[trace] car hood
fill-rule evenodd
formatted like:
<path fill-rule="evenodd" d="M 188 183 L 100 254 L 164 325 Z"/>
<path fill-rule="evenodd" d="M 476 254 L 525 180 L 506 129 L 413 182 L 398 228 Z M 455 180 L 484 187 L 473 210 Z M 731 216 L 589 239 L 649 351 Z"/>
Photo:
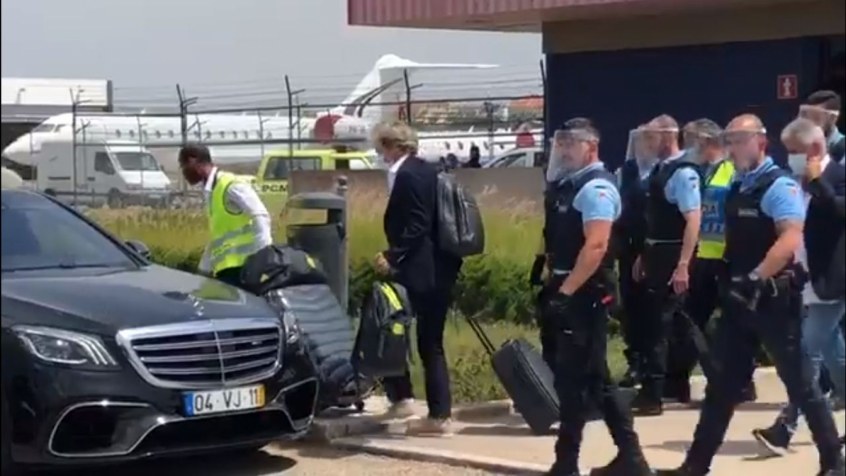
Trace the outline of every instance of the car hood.
<path fill-rule="evenodd" d="M 2 280 L 2 308 L 4 321 L 21 324 L 54 326 L 66 329 L 110 334 L 121 329 L 205 319 L 275 317 L 275 313 L 263 299 L 219 281 L 158 266 L 152 265 L 140 269 L 126 270 L 60 270 L 47 273 L 15 273 Z"/>

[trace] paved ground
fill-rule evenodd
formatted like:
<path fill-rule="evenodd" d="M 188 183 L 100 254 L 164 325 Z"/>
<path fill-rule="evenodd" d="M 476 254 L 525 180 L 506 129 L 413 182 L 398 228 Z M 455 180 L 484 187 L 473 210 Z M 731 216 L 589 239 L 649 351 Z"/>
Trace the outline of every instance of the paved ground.
<path fill-rule="evenodd" d="M 398 434 L 387 434 L 364 437 L 347 437 L 338 442 L 346 447 L 358 447 L 382 454 L 402 454 L 407 457 L 420 457 L 435 461 L 456 460 L 472 461 L 491 467 L 508 467 L 538 472 L 548 467 L 552 461 L 554 436 L 534 437 L 518 416 L 504 416 L 497 418 L 471 422 L 456 422 L 456 436 L 449 439 L 407 438 Z M 779 459 L 761 459 L 759 448 L 749 432 L 754 428 L 770 424 L 786 397 L 782 384 L 773 373 L 760 373 L 757 379 L 760 397 L 758 402 L 745 405 L 736 413 L 726 441 L 715 461 L 712 476 L 770 476 L 777 474 L 802 476 L 814 474 L 817 470 L 817 456 L 806 427 L 802 425 L 795 439 L 795 453 Z M 656 467 L 674 467 L 681 463 L 698 419 L 698 410 L 675 408 L 661 417 L 637 419 L 636 425 L 649 460 Z M 615 454 L 614 447 L 602 422 L 592 422 L 586 430 L 582 456 L 583 470 L 606 464 Z M 844 426 L 844 413 L 839 411 L 837 418 L 841 432 Z"/>
<path fill-rule="evenodd" d="M 223 455 L 215 457 L 193 458 L 176 461 L 165 461 L 122 467 L 106 468 L 99 471 L 86 471 L 67 476 L 112 476 L 116 474 L 127 476 L 272 476 L 280 475 L 291 476 L 480 476 L 492 473 L 461 467 L 403 460 L 353 453 L 336 449 L 311 445 L 293 445 L 285 447 L 271 447 L 264 451 L 242 455 Z"/>

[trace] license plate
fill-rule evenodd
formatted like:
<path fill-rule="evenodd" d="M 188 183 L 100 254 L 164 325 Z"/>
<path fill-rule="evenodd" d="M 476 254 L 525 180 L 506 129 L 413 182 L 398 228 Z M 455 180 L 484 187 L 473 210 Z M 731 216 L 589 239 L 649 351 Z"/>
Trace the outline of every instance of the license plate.
<path fill-rule="evenodd" d="M 201 391 L 185 393 L 183 397 L 185 411 L 186 415 L 191 416 L 229 412 L 260 408 L 265 405 L 265 392 L 262 384 L 253 386 L 211 391 Z"/>

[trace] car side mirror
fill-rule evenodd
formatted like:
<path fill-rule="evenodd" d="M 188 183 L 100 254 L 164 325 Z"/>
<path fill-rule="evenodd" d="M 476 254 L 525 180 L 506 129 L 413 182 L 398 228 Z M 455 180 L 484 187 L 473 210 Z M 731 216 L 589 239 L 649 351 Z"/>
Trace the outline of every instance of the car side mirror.
<path fill-rule="evenodd" d="M 150 261 L 152 257 L 151 252 L 147 245 L 140 241 L 136 240 L 126 240 L 126 245 L 136 253 L 143 258 Z"/>

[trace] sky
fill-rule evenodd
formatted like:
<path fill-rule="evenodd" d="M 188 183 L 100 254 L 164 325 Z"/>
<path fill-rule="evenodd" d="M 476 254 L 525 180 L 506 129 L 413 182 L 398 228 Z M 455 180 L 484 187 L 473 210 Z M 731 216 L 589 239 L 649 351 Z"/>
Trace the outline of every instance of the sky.
<path fill-rule="evenodd" d="M 518 81 L 539 76 L 540 34 L 484 33 L 354 27 L 346 25 L 346 0 L 2 0 L 2 76 L 11 77 L 105 78 L 113 81 L 118 100 L 142 103 L 170 102 L 175 96 L 175 83 L 181 83 L 189 93 L 208 97 L 245 94 L 249 91 L 265 91 L 264 95 L 284 91 L 282 79 L 288 73 L 294 88 L 313 88 L 313 94 L 344 96 L 385 52 L 417 61 L 494 63 L 502 66 L 495 73 L 485 72 L 486 76 Z M 458 94 L 472 88 L 473 73 L 448 72 Z M 226 101 L 257 101 L 256 96 L 230 97 Z M 528 88 L 529 82 L 508 86 Z"/>

